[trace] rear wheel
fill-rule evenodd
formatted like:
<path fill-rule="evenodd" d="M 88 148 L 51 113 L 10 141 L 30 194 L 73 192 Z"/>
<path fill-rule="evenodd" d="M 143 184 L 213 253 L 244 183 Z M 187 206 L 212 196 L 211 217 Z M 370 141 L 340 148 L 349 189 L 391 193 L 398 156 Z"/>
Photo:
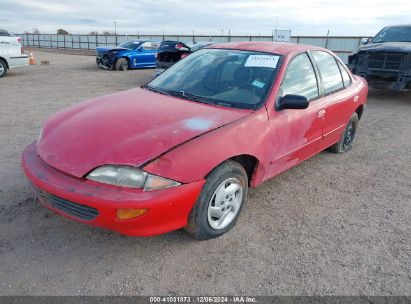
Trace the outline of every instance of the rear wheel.
<path fill-rule="evenodd" d="M 116 65 L 116 70 L 121 71 L 127 71 L 128 67 L 128 62 L 126 58 L 121 58 L 117 60 Z"/>
<path fill-rule="evenodd" d="M 353 141 L 355 136 L 356 130 L 358 126 L 359 119 L 357 113 L 353 113 L 340 139 L 341 140 L 327 149 L 330 151 L 336 153 L 343 153 L 348 151 L 351 150 Z"/>
<path fill-rule="evenodd" d="M 202 191 L 198 199 L 189 216 L 188 224 L 184 229 L 197 239 L 209 239 L 217 237 L 229 231 L 235 225 L 245 200 L 248 190 L 248 181 L 245 169 L 238 163 L 234 161 L 226 161 L 214 169 L 207 178 Z"/>
<path fill-rule="evenodd" d="M 0 58 L 0 78 L 7 74 L 7 67 L 6 63 L 2 60 Z"/>

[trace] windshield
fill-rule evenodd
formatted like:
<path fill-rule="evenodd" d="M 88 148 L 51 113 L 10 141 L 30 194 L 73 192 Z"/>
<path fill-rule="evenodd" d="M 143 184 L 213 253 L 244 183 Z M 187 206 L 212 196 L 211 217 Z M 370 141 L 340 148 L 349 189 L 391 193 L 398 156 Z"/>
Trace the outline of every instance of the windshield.
<path fill-rule="evenodd" d="M 145 86 L 145 88 L 165 94 L 176 96 L 194 101 L 238 108 L 254 109 L 262 105 L 265 101 L 269 92 L 278 70 L 281 57 L 279 55 L 248 51 L 217 49 L 203 49 L 194 53 L 177 63 L 158 77 Z"/>
<path fill-rule="evenodd" d="M 118 47 L 130 49 L 135 49 L 139 47 L 140 46 L 142 42 L 140 41 L 129 41 L 122 43 L 118 45 Z"/>
<path fill-rule="evenodd" d="M 379 32 L 375 37 L 372 42 L 374 43 L 391 42 L 411 42 L 411 26 L 406 26 L 408 27 L 402 26 L 404 27 L 392 27 L 386 28 Z"/>

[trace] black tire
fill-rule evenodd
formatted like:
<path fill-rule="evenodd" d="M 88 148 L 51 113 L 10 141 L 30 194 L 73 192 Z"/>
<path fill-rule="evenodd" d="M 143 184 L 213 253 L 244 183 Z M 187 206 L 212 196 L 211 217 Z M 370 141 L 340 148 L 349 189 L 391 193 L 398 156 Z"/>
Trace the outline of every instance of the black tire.
<path fill-rule="evenodd" d="M 353 141 L 354 140 L 356 131 L 358 126 L 359 120 L 357 113 L 353 113 L 339 141 L 335 144 L 329 147 L 328 149 L 330 152 L 339 153 L 343 153 L 348 151 L 351 150 Z"/>
<path fill-rule="evenodd" d="M 7 65 L 5 61 L 0 59 L 0 78 L 6 75 L 8 70 Z"/>
<path fill-rule="evenodd" d="M 246 199 L 248 190 L 248 179 L 246 171 L 239 163 L 229 160 L 231 161 L 226 161 L 215 168 L 208 176 L 199 197 L 190 213 L 187 226 L 185 228 L 186 231 L 195 238 L 203 240 L 215 238 L 227 232 L 233 228 L 238 218 Z M 240 199 L 241 203 L 235 216 L 227 226 L 221 229 L 212 228 L 209 223 L 208 216 L 208 209 L 210 204 L 213 204 L 211 199 L 215 199 L 215 193 L 219 187 L 229 179 L 233 179 L 239 181 L 242 187 L 242 195 Z"/>
<path fill-rule="evenodd" d="M 126 58 L 122 58 L 118 59 L 115 66 L 117 71 L 127 71 L 128 67 L 128 62 Z"/>

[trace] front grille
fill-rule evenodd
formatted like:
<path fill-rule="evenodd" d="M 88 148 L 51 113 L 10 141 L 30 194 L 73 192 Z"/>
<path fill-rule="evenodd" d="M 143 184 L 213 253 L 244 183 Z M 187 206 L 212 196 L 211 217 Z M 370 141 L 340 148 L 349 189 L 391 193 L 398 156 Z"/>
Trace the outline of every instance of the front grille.
<path fill-rule="evenodd" d="M 399 71 L 403 61 L 403 55 L 401 54 L 369 54 L 368 61 L 368 65 L 369 69 L 381 70 L 392 71 Z"/>
<path fill-rule="evenodd" d="M 51 194 L 39 189 L 35 189 L 35 191 L 42 202 L 55 208 L 75 218 L 88 221 L 92 220 L 96 218 L 98 214 L 98 210 L 94 208 L 80 204 L 69 201 Z"/>

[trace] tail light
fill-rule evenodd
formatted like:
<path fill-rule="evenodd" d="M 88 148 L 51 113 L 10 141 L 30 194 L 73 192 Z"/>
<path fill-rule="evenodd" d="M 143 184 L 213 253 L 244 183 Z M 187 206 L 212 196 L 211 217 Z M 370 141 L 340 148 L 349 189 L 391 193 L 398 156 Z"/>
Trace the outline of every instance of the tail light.
<path fill-rule="evenodd" d="M 18 43 L 22 44 L 21 43 L 21 38 L 19 36 L 17 39 Z"/>
<path fill-rule="evenodd" d="M 179 50 L 180 49 L 183 47 L 183 44 L 179 43 L 175 45 L 175 48 Z"/>

